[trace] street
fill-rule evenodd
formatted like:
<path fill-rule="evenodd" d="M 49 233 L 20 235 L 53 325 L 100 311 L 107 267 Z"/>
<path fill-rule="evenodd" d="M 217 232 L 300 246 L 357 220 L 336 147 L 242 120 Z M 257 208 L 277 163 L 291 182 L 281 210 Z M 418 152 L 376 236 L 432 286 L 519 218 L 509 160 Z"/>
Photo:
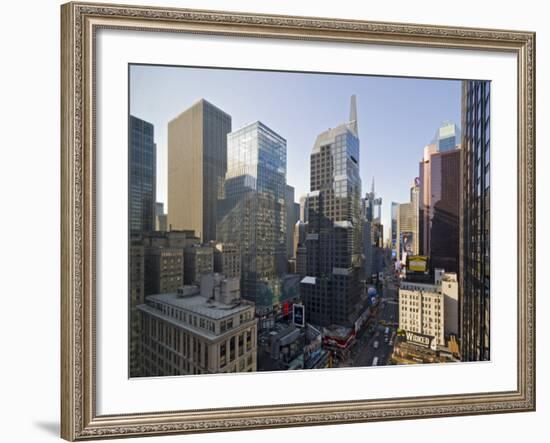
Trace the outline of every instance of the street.
<path fill-rule="evenodd" d="M 382 289 L 382 295 L 380 299 L 375 317 L 371 320 L 373 327 L 371 328 L 366 327 L 361 330 L 356 343 L 351 351 L 349 360 L 346 366 L 362 367 L 367 366 L 373 366 L 376 358 L 376 365 L 380 366 L 387 365 L 393 350 L 393 342 L 398 323 L 398 287 L 392 282 L 391 277 L 386 278 L 389 273 L 385 273 L 385 277 Z M 385 331 L 389 327 L 389 332 L 387 335 L 387 341 Z"/>

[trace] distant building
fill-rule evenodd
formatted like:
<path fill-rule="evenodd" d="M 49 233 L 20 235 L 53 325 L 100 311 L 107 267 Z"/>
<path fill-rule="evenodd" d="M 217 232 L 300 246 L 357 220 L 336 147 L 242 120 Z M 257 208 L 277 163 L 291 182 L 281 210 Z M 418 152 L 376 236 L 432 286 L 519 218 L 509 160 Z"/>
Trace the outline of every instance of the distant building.
<path fill-rule="evenodd" d="M 179 287 L 183 286 L 184 282 L 184 254 L 182 248 L 156 247 L 147 247 L 145 250 L 145 294 L 148 295 L 161 293 L 176 292 Z"/>
<path fill-rule="evenodd" d="M 458 337 L 459 333 L 459 304 L 458 281 L 456 273 L 447 273 L 440 269 L 435 269 L 435 284 L 440 286 L 444 297 L 445 312 L 444 319 L 444 331 L 445 337 L 453 336 Z"/>
<path fill-rule="evenodd" d="M 131 233 L 140 233 L 153 231 L 155 227 L 156 179 L 156 145 L 154 141 L 154 126 L 150 123 L 130 115 L 129 156 L 129 228 Z"/>
<path fill-rule="evenodd" d="M 203 243 L 216 239 L 216 224 L 217 202 L 223 195 L 223 182 L 227 169 L 227 136 L 231 131 L 231 116 L 207 101 L 201 99 L 168 123 L 168 230 L 194 230 Z"/>
<path fill-rule="evenodd" d="M 199 284 L 202 275 L 209 274 L 214 271 L 214 256 L 213 247 L 209 245 L 192 245 L 186 247 L 184 251 L 184 270 L 185 284 L 188 285 Z"/>
<path fill-rule="evenodd" d="M 231 243 L 221 243 L 219 242 L 214 244 L 214 270 L 216 273 L 220 273 L 227 277 L 237 277 L 240 281 L 241 275 L 241 258 L 238 245 Z"/>
<path fill-rule="evenodd" d="M 431 144 L 434 144 L 437 148 L 437 152 L 444 152 L 448 151 L 453 150 L 461 143 L 461 139 L 460 130 L 455 123 L 445 122 L 441 126 L 437 131 Z"/>
<path fill-rule="evenodd" d="M 462 179 L 462 191 L 460 205 L 460 313 L 460 344 L 463 361 L 490 360 L 490 192 L 490 81 L 464 81 L 462 88 L 462 123 L 463 133 L 461 167 Z"/>
<path fill-rule="evenodd" d="M 443 268 L 449 272 L 458 272 L 459 240 L 459 207 L 461 190 L 460 161 L 461 156 L 459 139 L 457 138 L 458 130 L 455 125 L 444 124 L 438 131 L 439 137 L 430 145 L 425 148 L 424 157 L 420 163 L 419 172 L 419 232 L 421 237 L 419 254 L 428 255 L 434 268 Z M 452 142 L 457 144 L 453 147 L 449 147 Z"/>
<path fill-rule="evenodd" d="M 294 201 L 295 199 L 294 187 L 287 185 L 286 188 L 286 194 L 285 198 L 286 208 L 286 237 L 287 259 L 295 257 L 294 227 L 299 220 L 300 214 L 300 205 Z"/>
<path fill-rule="evenodd" d="M 419 182 L 416 178 L 410 189 L 410 202 L 399 204 L 397 207 L 397 226 L 396 249 L 397 258 L 404 263 L 406 255 L 417 255 L 419 251 Z"/>
<path fill-rule="evenodd" d="M 308 195 L 308 217 L 306 241 L 307 265 L 307 276 L 302 279 L 300 290 L 306 309 L 307 322 L 317 325 L 325 326 L 333 324 L 351 325 L 355 322 L 356 309 L 361 293 L 362 256 L 361 181 L 359 171 L 359 143 L 355 95 L 352 95 L 349 121 L 321 133 L 316 140 L 310 158 L 310 185 L 311 191 Z"/>
<path fill-rule="evenodd" d="M 168 231 L 167 216 L 164 212 L 164 207 L 163 203 L 159 202 L 156 203 L 155 220 L 155 231 Z"/>
<path fill-rule="evenodd" d="M 254 305 L 239 298 L 238 279 L 225 279 L 218 275 L 203 276 L 200 288 L 196 286 L 187 286 L 180 289 L 175 293 L 151 295 L 146 298 L 146 302 L 138 307 L 141 325 L 140 358 L 143 376 L 157 376 L 195 374 L 207 374 L 256 371 L 257 361 L 257 321 L 254 315 Z"/>
<path fill-rule="evenodd" d="M 305 195 L 300 197 L 300 203 L 299 201 L 300 207 L 300 220 L 305 223 L 307 223 L 308 219 L 307 200 L 307 195 Z"/>

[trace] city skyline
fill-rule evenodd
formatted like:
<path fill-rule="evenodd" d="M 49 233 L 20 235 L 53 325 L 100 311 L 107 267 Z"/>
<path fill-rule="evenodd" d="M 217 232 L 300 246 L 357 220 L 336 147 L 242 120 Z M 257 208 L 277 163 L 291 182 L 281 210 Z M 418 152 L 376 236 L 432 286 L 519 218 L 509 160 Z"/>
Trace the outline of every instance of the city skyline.
<path fill-rule="evenodd" d="M 460 125 L 460 81 L 359 75 L 297 73 L 293 72 L 233 70 L 222 69 L 132 65 L 130 71 L 130 113 L 153 124 L 155 128 L 155 142 L 157 146 L 157 200 L 163 202 L 169 211 L 167 195 L 167 127 L 169 122 L 201 99 L 206 99 L 232 116 L 233 132 L 258 119 L 272 127 L 288 141 L 287 182 L 294 187 L 296 202 L 309 191 L 309 170 L 303 166 L 309 164 L 309 153 L 314 143 L 316 135 L 328 129 L 336 122 L 345 120 L 349 96 L 357 95 L 359 135 L 362 141 L 360 175 L 363 183 L 362 196 L 369 190 L 374 177 L 376 194 L 383 198 L 382 221 L 386 239 L 391 222 L 391 202 L 408 202 L 408 185 L 418 174 L 417 165 L 422 156 L 423 148 L 431 142 L 436 131 L 445 120 Z M 402 162 L 391 162 L 396 155 L 402 158 Z M 278 112 L 281 105 L 286 112 Z M 180 87 L 186 84 L 193 88 Z"/>

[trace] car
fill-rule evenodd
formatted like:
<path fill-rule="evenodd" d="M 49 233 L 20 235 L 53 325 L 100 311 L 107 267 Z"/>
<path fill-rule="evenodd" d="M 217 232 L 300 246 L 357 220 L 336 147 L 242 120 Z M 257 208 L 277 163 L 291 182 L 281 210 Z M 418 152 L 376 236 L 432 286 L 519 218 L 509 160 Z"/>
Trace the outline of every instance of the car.
<path fill-rule="evenodd" d="M 379 345 L 379 343 L 380 342 L 376 341 L 373 343 L 373 347 L 374 349 L 378 349 Z"/>

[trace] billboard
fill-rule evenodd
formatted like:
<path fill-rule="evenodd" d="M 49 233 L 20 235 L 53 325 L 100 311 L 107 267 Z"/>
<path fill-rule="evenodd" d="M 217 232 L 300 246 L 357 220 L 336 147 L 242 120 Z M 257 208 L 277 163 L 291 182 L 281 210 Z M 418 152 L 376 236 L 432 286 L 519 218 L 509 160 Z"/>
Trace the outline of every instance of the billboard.
<path fill-rule="evenodd" d="M 304 327 L 305 325 L 305 309 L 304 305 L 300 304 L 294 304 L 293 307 L 293 324 L 299 327 Z"/>
<path fill-rule="evenodd" d="M 413 232 L 407 231 L 405 231 L 400 233 L 400 249 L 401 255 L 406 254 L 408 255 L 413 253 L 414 249 L 414 237 Z"/>
<path fill-rule="evenodd" d="M 407 342 L 420 346 L 427 348 L 431 348 L 432 342 L 435 337 L 410 331 L 405 331 L 405 335 Z"/>
<path fill-rule="evenodd" d="M 428 257 L 426 256 L 415 255 L 407 256 L 407 272 L 416 273 L 424 273 L 428 272 Z"/>

